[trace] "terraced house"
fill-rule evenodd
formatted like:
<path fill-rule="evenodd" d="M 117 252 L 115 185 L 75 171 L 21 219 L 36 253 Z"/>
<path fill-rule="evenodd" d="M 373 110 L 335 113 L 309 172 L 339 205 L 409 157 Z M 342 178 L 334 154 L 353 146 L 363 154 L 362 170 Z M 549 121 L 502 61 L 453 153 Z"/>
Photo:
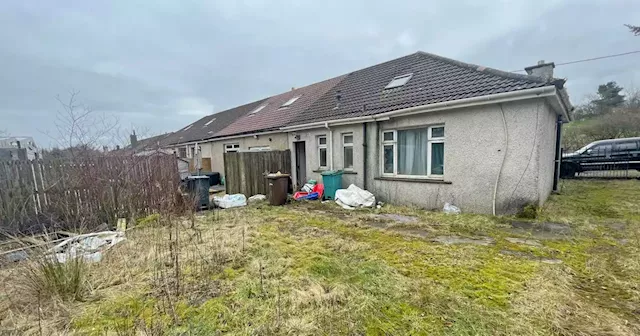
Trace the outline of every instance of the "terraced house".
<path fill-rule="evenodd" d="M 181 156 L 189 158 L 200 151 L 204 168 L 224 172 L 223 152 L 291 149 L 293 182 L 299 185 L 309 178 L 319 179 L 323 170 L 344 170 L 343 186 L 353 183 L 372 192 L 381 200 L 393 203 L 414 205 L 425 208 L 441 208 L 446 201 L 455 204 L 464 211 L 482 213 L 502 213 L 515 211 L 525 204 L 542 204 L 551 192 L 557 177 L 557 164 L 562 122 L 568 121 L 572 107 L 565 88 L 565 80 L 553 78 L 554 63 L 542 63 L 526 68 L 527 75 L 516 74 L 465 63 L 423 52 L 413 54 L 290 91 L 205 117 L 172 134 L 169 146 Z"/>

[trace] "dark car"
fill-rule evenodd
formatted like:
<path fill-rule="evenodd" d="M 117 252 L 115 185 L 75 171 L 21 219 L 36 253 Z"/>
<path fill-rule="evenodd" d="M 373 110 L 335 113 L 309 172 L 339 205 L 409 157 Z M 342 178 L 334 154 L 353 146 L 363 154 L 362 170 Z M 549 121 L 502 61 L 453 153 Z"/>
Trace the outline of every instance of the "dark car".
<path fill-rule="evenodd" d="M 633 138 L 625 138 L 602 140 L 593 142 L 587 145 L 575 152 L 563 154 L 561 166 L 561 177 L 565 178 L 572 177 L 577 173 L 588 171 L 615 170 L 626 170 L 631 169 L 640 170 L 640 136 Z"/>

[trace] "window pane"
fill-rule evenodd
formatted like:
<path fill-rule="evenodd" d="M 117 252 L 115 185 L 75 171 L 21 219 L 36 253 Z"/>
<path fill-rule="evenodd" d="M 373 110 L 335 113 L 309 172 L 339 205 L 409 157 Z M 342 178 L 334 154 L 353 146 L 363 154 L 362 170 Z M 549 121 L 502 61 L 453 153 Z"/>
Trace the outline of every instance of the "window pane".
<path fill-rule="evenodd" d="M 392 132 L 384 132 L 383 135 L 383 140 L 386 141 L 393 141 L 394 139 L 394 133 Z"/>
<path fill-rule="evenodd" d="M 320 166 L 322 167 L 326 167 L 327 163 L 327 149 L 325 148 L 320 148 L 319 152 L 320 154 Z"/>
<path fill-rule="evenodd" d="M 384 173 L 394 174 L 394 146 L 392 145 L 385 145 L 384 148 Z"/>
<path fill-rule="evenodd" d="M 319 137 L 318 140 L 320 145 L 323 145 L 327 143 L 326 141 L 327 141 L 326 137 Z"/>
<path fill-rule="evenodd" d="M 353 147 L 344 147 L 344 157 L 343 155 L 344 161 L 344 168 L 353 168 Z"/>
<path fill-rule="evenodd" d="M 352 144 L 353 142 L 353 135 L 345 135 L 343 138 L 344 145 L 345 144 Z"/>
<path fill-rule="evenodd" d="M 416 129 L 397 131 L 398 141 L 398 174 L 405 175 L 416 175 L 427 176 L 428 134 L 428 128 Z"/>
<path fill-rule="evenodd" d="M 633 151 L 638 150 L 638 143 L 634 141 L 632 142 L 625 142 L 617 144 L 617 146 L 616 146 L 618 151 Z"/>
<path fill-rule="evenodd" d="M 431 175 L 443 175 L 444 171 L 444 143 L 433 143 L 431 149 Z"/>
<path fill-rule="evenodd" d="M 444 127 L 435 127 L 433 128 L 432 129 L 432 137 L 435 138 L 440 138 L 444 137 Z"/>

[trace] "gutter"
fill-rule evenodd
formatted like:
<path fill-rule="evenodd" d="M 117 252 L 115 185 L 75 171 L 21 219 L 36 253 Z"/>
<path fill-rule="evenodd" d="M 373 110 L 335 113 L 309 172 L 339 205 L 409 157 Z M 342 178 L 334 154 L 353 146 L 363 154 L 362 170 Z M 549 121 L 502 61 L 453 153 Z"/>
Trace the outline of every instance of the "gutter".
<path fill-rule="evenodd" d="M 555 86 L 546 86 L 537 88 L 509 92 L 462 99 L 413 107 L 382 113 L 371 116 L 356 117 L 309 123 L 300 125 L 289 126 L 280 128 L 284 132 L 332 126 L 353 124 L 366 122 L 383 121 L 393 117 L 405 116 L 422 113 L 439 111 L 490 104 L 500 103 L 518 100 L 545 97 L 555 97 L 563 109 L 562 114 L 568 119 L 568 112 Z"/>
<path fill-rule="evenodd" d="M 220 140 L 239 139 L 237 138 L 251 137 L 271 134 L 282 133 L 282 130 L 276 130 L 274 131 L 260 132 L 244 134 L 240 135 L 233 135 L 221 137 L 217 137 L 205 138 L 198 140 L 196 140 L 171 144 L 167 144 L 166 147 L 173 147 L 192 144 L 212 142 Z"/>

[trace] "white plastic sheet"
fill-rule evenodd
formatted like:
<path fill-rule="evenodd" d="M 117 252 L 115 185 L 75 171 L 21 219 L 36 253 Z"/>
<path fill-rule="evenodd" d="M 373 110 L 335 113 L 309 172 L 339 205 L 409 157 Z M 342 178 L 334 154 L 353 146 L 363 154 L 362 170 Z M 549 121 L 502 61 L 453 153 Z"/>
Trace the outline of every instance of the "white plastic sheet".
<path fill-rule="evenodd" d="M 245 206 L 247 205 L 247 200 L 245 195 L 241 194 L 233 194 L 231 195 L 225 194 L 222 198 L 215 196 L 214 199 L 214 204 L 219 207 L 224 209 L 229 208 Z"/>
<path fill-rule="evenodd" d="M 353 209 L 361 207 L 373 207 L 376 203 L 375 196 L 368 191 L 360 188 L 353 184 L 352 184 L 346 189 L 340 189 L 336 191 L 335 198 L 335 202 L 342 207 L 346 209 Z"/>
<path fill-rule="evenodd" d="M 266 195 L 261 194 L 257 194 L 248 198 L 248 203 L 252 203 L 264 201 L 267 199 Z"/>
<path fill-rule="evenodd" d="M 52 254 L 59 263 L 64 263 L 68 260 L 78 257 L 82 257 L 85 261 L 98 262 L 102 259 L 103 252 L 115 245 L 125 240 L 124 232 L 104 231 L 100 232 L 80 235 L 72 237 L 63 241 L 55 246 L 50 250 Z"/>
<path fill-rule="evenodd" d="M 445 203 L 444 208 L 443 206 L 443 211 L 448 214 L 460 214 L 461 212 L 461 210 L 456 206 L 449 203 Z"/>

